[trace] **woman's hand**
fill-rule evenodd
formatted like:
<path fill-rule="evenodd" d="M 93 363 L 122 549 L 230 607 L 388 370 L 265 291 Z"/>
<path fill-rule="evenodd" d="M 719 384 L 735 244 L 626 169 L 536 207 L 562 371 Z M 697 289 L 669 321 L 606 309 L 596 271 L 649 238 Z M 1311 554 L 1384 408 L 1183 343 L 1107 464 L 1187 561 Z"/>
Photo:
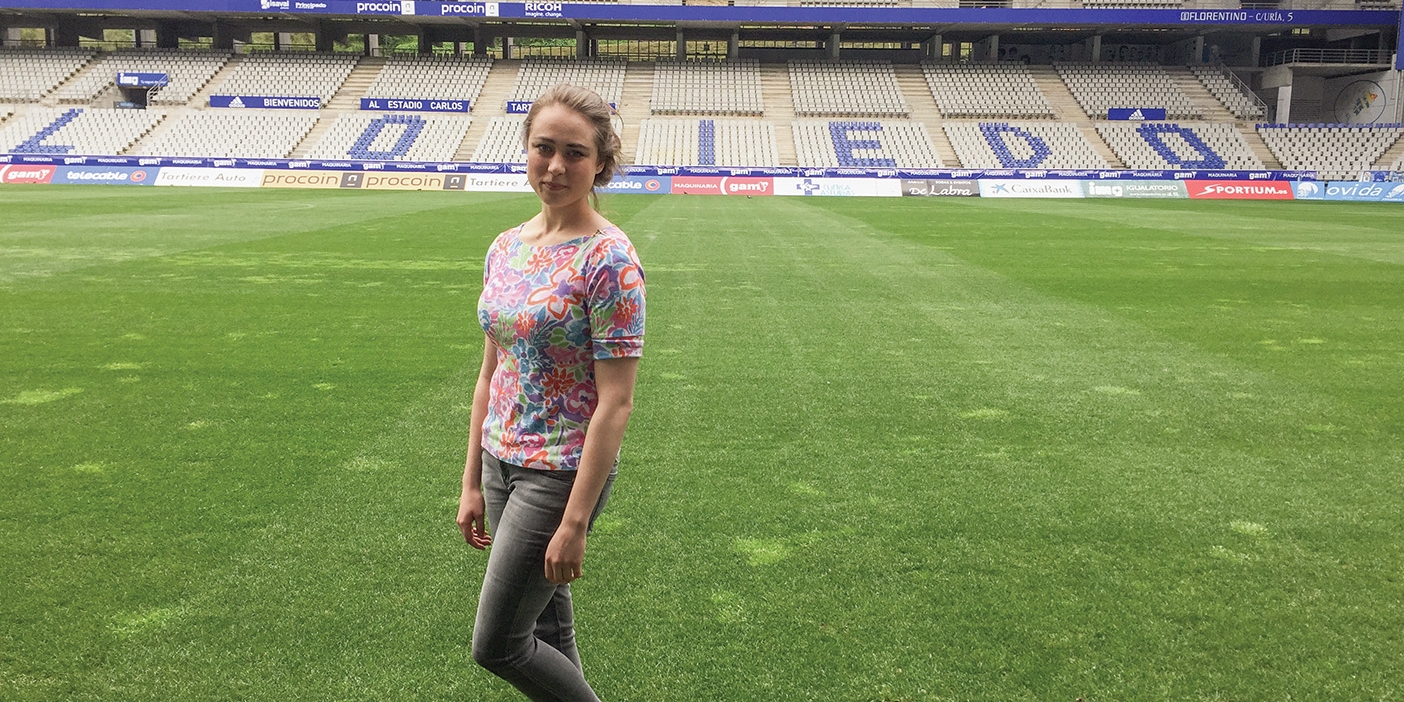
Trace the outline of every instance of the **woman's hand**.
<path fill-rule="evenodd" d="M 485 520 L 485 502 L 481 490 L 468 488 L 463 491 L 460 500 L 457 522 L 467 543 L 477 549 L 482 550 L 491 544 L 491 538 L 486 529 Z"/>
<path fill-rule="evenodd" d="M 557 584 L 567 584 L 583 575 L 583 561 L 586 543 L 586 529 L 573 527 L 563 524 L 556 530 L 545 553 L 545 577 L 551 582 Z"/>

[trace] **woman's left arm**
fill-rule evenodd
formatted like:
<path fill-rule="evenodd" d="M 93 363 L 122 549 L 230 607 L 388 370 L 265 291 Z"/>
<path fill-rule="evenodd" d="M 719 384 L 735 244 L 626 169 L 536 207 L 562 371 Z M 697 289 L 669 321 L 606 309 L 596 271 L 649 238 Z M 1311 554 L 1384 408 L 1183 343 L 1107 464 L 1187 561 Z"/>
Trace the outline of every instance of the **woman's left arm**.
<path fill-rule="evenodd" d="M 639 359 L 634 357 L 596 360 L 594 366 L 598 402 L 587 429 L 584 447 L 573 486 L 561 523 L 548 546 L 545 556 L 545 576 L 551 582 L 559 584 L 568 583 L 584 574 L 582 570 L 589 520 L 618 455 L 633 406 L 633 394 Z"/>

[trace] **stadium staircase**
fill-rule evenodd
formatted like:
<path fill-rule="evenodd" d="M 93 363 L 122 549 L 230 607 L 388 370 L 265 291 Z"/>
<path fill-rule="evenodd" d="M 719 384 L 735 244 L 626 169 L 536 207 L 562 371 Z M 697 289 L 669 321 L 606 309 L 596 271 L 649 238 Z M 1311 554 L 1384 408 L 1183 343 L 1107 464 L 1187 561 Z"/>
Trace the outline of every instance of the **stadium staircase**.
<path fill-rule="evenodd" d="M 909 120 L 925 124 L 928 135 L 943 165 L 947 167 L 957 167 L 961 165 L 956 153 L 945 132 L 941 127 L 942 117 L 939 107 L 936 103 L 922 68 L 920 64 L 894 64 L 893 66 L 899 88 L 910 109 Z"/>
<path fill-rule="evenodd" d="M 471 113 L 472 122 L 454 157 L 454 161 L 470 161 L 478 145 L 486 134 L 488 126 L 492 117 L 506 115 L 506 98 L 513 92 L 520 69 L 521 59 L 495 60 Z"/>
<path fill-rule="evenodd" d="M 100 62 L 97 60 L 93 60 L 86 63 L 77 71 L 66 80 L 62 82 L 40 100 L 39 105 L 46 107 L 60 107 L 60 103 L 57 96 L 61 91 L 61 89 L 70 83 L 76 81 L 94 69 L 95 64 Z"/>
<path fill-rule="evenodd" d="M 1404 137 L 1396 141 L 1373 165 L 1374 168 L 1384 170 L 1390 169 L 1394 163 L 1404 160 Z"/>
<path fill-rule="evenodd" d="M 1233 123 L 1237 121 L 1237 117 L 1222 104 L 1186 66 L 1167 66 L 1163 68 L 1174 83 L 1188 98 L 1191 104 L 1201 110 L 1199 121 L 1222 123 Z"/>
<path fill-rule="evenodd" d="M 793 167 L 799 165 L 792 126 L 795 116 L 788 64 L 762 64 L 760 68 L 761 74 L 760 78 L 764 111 L 764 119 L 775 125 L 774 132 L 776 141 L 777 157 L 782 166 Z"/>
<path fill-rule="evenodd" d="M 306 158 L 311 149 L 328 133 L 338 117 L 342 112 L 333 113 L 325 111 L 319 111 L 318 121 L 297 146 L 288 156 L 292 159 L 299 159 Z"/>
<path fill-rule="evenodd" d="M 1090 120 L 1054 68 L 1050 66 L 1028 66 L 1036 85 L 1048 101 L 1057 121 L 1084 123 Z"/>
<path fill-rule="evenodd" d="M 360 111 L 360 97 L 400 97 L 398 96 L 368 96 L 367 91 L 380 74 L 386 62 L 383 57 L 363 57 L 339 88 L 337 92 L 323 108 L 338 111 Z"/>
<path fill-rule="evenodd" d="M 1091 122 L 1080 122 L 1076 125 L 1078 130 L 1091 145 L 1094 151 L 1105 160 L 1110 168 L 1117 169 L 1126 168 L 1125 164 L 1110 146 L 1106 142 Z"/>
<path fill-rule="evenodd" d="M 219 94 L 219 89 L 238 68 L 243 62 L 245 58 L 235 53 L 209 81 L 201 90 L 197 91 L 187 106 L 197 109 L 207 109 L 209 102 L 209 96 L 213 94 Z"/>
<path fill-rule="evenodd" d="M 1236 128 L 1249 147 L 1252 153 L 1267 169 L 1277 170 L 1283 168 L 1280 162 L 1263 141 L 1255 129 L 1250 124 Z"/>
<path fill-rule="evenodd" d="M 633 164 L 637 153 L 642 120 L 650 116 L 650 106 L 655 75 L 655 64 L 651 62 L 628 62 L 619 103 L 616 108 L 622 124 L 620 164 Z"/>

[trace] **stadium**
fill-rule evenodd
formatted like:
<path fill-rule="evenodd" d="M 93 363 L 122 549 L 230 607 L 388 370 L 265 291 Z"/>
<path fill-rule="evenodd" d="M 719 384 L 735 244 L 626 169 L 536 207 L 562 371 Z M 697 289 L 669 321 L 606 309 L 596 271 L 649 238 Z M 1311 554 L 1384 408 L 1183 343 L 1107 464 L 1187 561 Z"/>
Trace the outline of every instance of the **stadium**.
<path fill-rule="evenodd" d="M 488 244 L 541 208 L 526 181 L 522 116 L 543 90 L 562 81 L 592 88 L 614 106 L 625 168 L 604 191 L 600 206 L 633 240 L 649 279 L 648 339 L 614 495 L 590 539 L 589 574 L 575 585 L 585 669 L 603 700 L 1392 699 L 1404 691 L 1404 549 L 1399 538 L 1404 460 L 1404 241 L 1404 49 L 1398 0 L 711 0 L 530 3 L 314 0 L 0 0 L 0 577 L 0 700 L 226 699 L 515 700 L 515 690 L 473 665 L 468 649 L 484 559 L 464 547 L 453 520 L 482 337 L 474 313 Z"/>

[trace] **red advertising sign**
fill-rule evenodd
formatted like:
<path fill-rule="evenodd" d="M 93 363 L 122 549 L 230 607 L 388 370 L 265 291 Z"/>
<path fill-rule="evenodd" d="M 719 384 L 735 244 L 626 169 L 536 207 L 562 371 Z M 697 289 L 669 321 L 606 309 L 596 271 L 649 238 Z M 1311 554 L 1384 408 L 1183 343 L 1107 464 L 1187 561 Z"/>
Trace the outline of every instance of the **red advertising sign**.
<path fill-rule="evenodd" d="M 721 188 L 724 195 L 763 195 L 768 196 L 774 194 L 774 184 L 772 178 L 738 177 L 726 177 L 721 179 Z"/>
<path fill-rule="evenodd" d="M 1287 181 L 1220 181 L 1192 180 L 1186 182 L 1189 197 L 1193 199 L 1242 199 L 1265 200 L 1294 200 L 1291 183 Z"/>
<path fill-rule="evenodd" d="M 722 183 L 725 178 L 713 176 L 673 176 L 672 181 L 672 194 L 696 194 L 717 195 L 722 194 Z"/>
<path fill-rule="evenodd" d="M 28 165 L 13 164 L 0 167 L 0 183 L 11 184 L 46 184 L 50 183 L 57 167 L 52 165 Z"/>

